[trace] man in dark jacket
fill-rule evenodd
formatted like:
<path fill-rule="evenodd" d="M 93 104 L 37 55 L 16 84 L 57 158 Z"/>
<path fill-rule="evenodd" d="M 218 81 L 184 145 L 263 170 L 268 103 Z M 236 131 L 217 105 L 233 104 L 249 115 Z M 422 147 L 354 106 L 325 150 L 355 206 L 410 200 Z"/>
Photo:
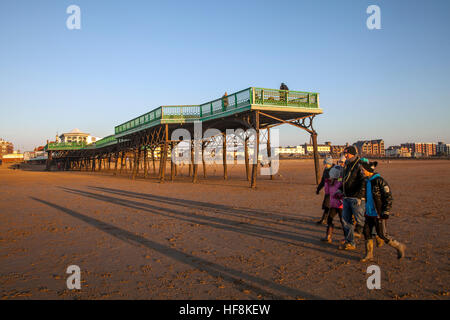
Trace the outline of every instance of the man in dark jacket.
<path fill-rule="evenodd" d="M 366 177 L 366 195 L 365 218 L 364 232 L 366 249 L 366 256 L 360 260 L 364 262 L 373 260 L 373 256 L 374 242 L 372 232 L 374 228 L 378 236 L 387 244 L 397 250 L 397 255 L 398 259 L 404 257 L 406 246 L 391 237 L 387 233 L 386 222 L 390 215 L 390 211 L 392 206 L 392 195 L 389 184 L 378 174 L 374 172 L 377 162 L 361 163 L 363 173 Z"/>
<path fill-rule="evenodd" d="M 344 155 L 347 160 L 345 164 L 344 171 L 342 191 L 344 196 L 343 203 L 343 211 L 342 215 L 345 239 L 345 243 L 339 248 L 345 250 L 353 250 L 356 248 L 354 238 L 355 236 L 359 238 L 362 232 L 365 220 L 364 221 L 365 199 L 365 177 L 361 170 L 361 159 L 357 156 L 357 152 L 355 146 L 350 146 L 344 149 Z M 356 228 L 353 222 L 356 221 Z"/>

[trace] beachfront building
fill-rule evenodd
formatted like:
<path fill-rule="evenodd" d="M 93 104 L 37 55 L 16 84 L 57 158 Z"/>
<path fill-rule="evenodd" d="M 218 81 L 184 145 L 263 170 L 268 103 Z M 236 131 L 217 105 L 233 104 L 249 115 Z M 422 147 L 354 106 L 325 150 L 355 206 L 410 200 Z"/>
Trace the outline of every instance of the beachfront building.
<path fill-rule="evenodd" d="M 434 143 L 428 143 L 415 142 L 411 143 L 405 143 L 400 145 L 403 147 L 408 148 L 408 149 L 413 157 L 420 157 L 424 156 L 426 157 L 431 156 L 435 156 L 436 154 L 436 144 Z"/>
<path fill-rule="evenodd" d="M 317 146 L 319 155 L 323 155 L 330 154 L 331 150 L 331 149 L 330 145 L 324 144 L 318 144 Z M 303 146 L 305 150 L 306 154 L 313 154 L 313 146 L 314 145 L 305 143 Z"/>
<path fill-rule="evenodd" d="M 278 155 L 292 156 L 297 155 L 305 155 L 305 150 L 303 146 L 299 145 L 300 146 L 293 146 L 281 147 L 275 148 L 275 154 Z"/>
<path fill-rule="evenodd" d="M 22 162 L 24 158 L 24 156 L 23 154 L 18 152 L 19 151 L 15 151 L 12 153 L 3 155 L 1 159 L 3 164 L 7 163 Z"/>
<path fill-rule="evenodd" d="M 12 143 L 0 138 L 0 159 L 4 155 L 13 153 L 14 149 L 14 147 Z"/>
<path fill-rule="evenodd" d="M 360 140 L 353 144 L 356 148 L 359 154 L 363 156 L 367 156 L 384 157 L 385 155 L 385 148 L 383 139 L 377 139 L 375 140 Z"/>
<path fill-rule="evenodd" d="M 34 162 L 38 161 L 42 162 L 42 161 L 47 159 L 48 158 L 48 154 L 47 153 L 44 149 L 44 146 L 35 147 L 33 151 L 28 151 L 24 152 L 24 161 L 27 162 Z"/>
<path fill-rule="evenodd" d="M 450 154 L 450 144 L 446 144 L 443 142 L 438 142 L 437 146 L 436 147 L 436 154 L 440 156 L 449 156 Z"/>
<path fill-rule="evenodd" d="M 343 154 L 344 149 L 349 146 L 349 143 L 347 143 L 344 145 L 332 145 L 331 142 L 325 142 L 325 145 L 329 145 L 330 147 L 330 151 L 331 155 L 337 157 Z"/>
<path fill-rule="evenodd" d="M 411 153 L 408 148 L 400 146 L 390 146 L 387 150 L 386 148 L 385 155 L 388 157 L 411 157 Z"/>
<path fill-rule="evenodd" d="M 86 144 L 90 144 L 97 141 L 99 139 L 93 136 L 92 136 L 88 133 L 83 133 L 78 129 L 74 129 L 68 133 L 64 133 L 59 136 L 56 137 L 56 142 L 61 143 L 69 143 Z"/>

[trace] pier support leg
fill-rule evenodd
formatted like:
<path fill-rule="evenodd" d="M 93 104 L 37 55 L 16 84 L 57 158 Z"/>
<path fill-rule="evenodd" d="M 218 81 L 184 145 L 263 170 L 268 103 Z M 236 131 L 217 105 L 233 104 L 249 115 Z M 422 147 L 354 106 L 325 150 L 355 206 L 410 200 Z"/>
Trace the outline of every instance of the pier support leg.
<path fill-rule="evenodd" d="M 146 147 L 145 147 L 143 151 L 144 153 L 144 161 L 143 159 L 144 167 L 144 178 L 147 178 L 148 172 L 148 151 Z"/>
<path fill-rule="evenodd" d="M 163 183 L 165 179 L 165 170 L 167 157 L 168 145 L 168 124 L 165 124 L 164 142 L 163 147 L 162 153 L 160 159 L 161 157 L 161 171 L 160 169 L 161 174 L 160 178 L 160 182 Z"/>
<path fill-rule="evenodd" d="M 196 160 L 197 157 L 195 157 L 196 149 L 196 145 L 194 145 L 198 143 L 196 140 L 193 140 L 192 143 L 192 159 L 193 173 L 193 177 L 192 181 L 193 183 L 197 183 L 198 165 L 196 162 L 197 158 Z"/>
<path fill-rule="evenodd" d="M 204 155 L 205 149 L 205 143 L 202 143 L 202 159 L 203 173 L 203 177 L 205 178 L 207 177 L 206 170 L 206 164 Z"/>
<path fill-rule="evenodd" d="M 120 175 L 122 172 L 122 170 L 124 166 L 124 159 L 125 153 L 126 152 L 122 151 L 121 156 L 120 168 L 119 173 Z"/>
<path fill-rule="evenodd" d="M 270 128 L 268 128 L 267 131 L 267 153 L 269 161 L 270 171 L 270 180 L 272 180 L 274 179 L 272 167 L 271 154 L 271 147 L 270 132 Z"/>
<path fill-rule="evenodd" d="M 51 167 L 52 159 L 52 151 L 48 151 L 48 157 L 46 163 L 46 171 L 50 171 Z"/>
<path fill-rule="evenodd" d="M 256 183 L 257 173 L 259 161 L 259 111 L 255 111 L 254 118 L 255 132 L 256 130 L 255 145 L 256 143 L 254 150 L 255 150 L 254 155 L 252 167 L 251 188 L 256 188 Z"/>
<path fill-rule="evenodd" d="M 171 181 L 174 181 L 175 171 L 175 164 L 173 160 L 173 154 L 175 147 L 174 149 L 174 144 L 171 144 L 171 149 L 170 147 L 171 153 L 171 157 L 170 161 L 171 165 Z"/>
<path fill-rule="evenodd" d="M 114 171 L 113 175 L 117 175 L 118 165 L 119 152 L 116 152 L 114 157 L 115 165 Z"/>
<path fill-rule="evenodd" d="M 223 147 L 222 151 L 223 159 L 223 179 L 226 180 L 227 180 L 228 176 L 227 175 L 227 148 L 226 132 L 224 132 L 222 136 Z"/>
<path fill-rule="evenodd" d="M 250 181 L 250 176 L 249 159 L 248 146 L 248 142 L 249 138 L 247 137 L 245 137 L 244 142 L 244 153 L 245 161 L 246 177 L 247 181 Z"/>
<path fill-rule="evenodd" d="M 153 168 L 153 174 L 156 174 L 156 170 L 155 157 L 155 148 L 152 148 L 151 151 L 152 162 Z"/>
<path fill-rule="evenodd" d="M 137 149 L 138 149 L 135 153 L 135 158 L 132 178 L 134 181 L 139 171 L 139 166 L 141 150 L 141 146 L 139 145 Z"/>
<path fill-rule="evenodd" d="M 314 162 L 315 168 L 315 173 L 316 183 L 318 186 L 319 182 L 320 168 L 318 151 L 317 140 L 317 134 L 318 133 L 314 132 L 311 134 L 313 145 Z"/>
<path fill-rule="evenodd" d="M 191 159 L 188 165 L 188 176 L 189 178 L 192 174 L 193 155 L 193 144 L 191 140 L 190 142 L 190 159 Z"/>

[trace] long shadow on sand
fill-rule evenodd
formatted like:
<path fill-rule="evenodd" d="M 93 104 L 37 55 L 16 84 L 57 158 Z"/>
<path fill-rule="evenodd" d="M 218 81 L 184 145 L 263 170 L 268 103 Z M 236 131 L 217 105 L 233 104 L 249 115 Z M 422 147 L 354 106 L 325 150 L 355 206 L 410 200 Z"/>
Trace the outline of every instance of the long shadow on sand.
<path fill-rule="evenodd" d="M 308 219 L 295 217 L 276 213 L 266 212 L 259 210 L 254 210 L 246 208 L 240 208 L 224 205 L 200 201 L 153 195 L 153 194 L 133 192 L 124 190 L 92 186 L 88 186 L 88 188 L 98 191 L 106 192 L 129 197 L 146 200 L 155 201 L 159 203 L 164 203 L 184 207 L 188 207 L 205 210 L 205 209 L 217 211 L 221 214 L 226 214 L 232 216 L 242 217 L 247 218 L 251 217 L 256 220 L 273 224 L 283 225 L 292 227 L 293 223 L 297 224 L 299 228 L 314 232 L 318 229 L 309 229 L 304 227 L 305 224 L 316 226 L 316 223 Z M 288 222 L 291 224 L 283 223 L 283 222 Z M 263 220 L 265 216 L 267 219 Z"/>
<path fill-rule="evenodd" d="M 38 198 L 29 197 L 36 201 L 59 210 L 86 223 L 127 243 L 140 247 L 145 247 L 156 251 L 180 262 L 206 272 L 215 277 L 221 277 L 225 280 L 234 285 L 238 285 L 244 288 L 273 299 L 291 299 L 300 297 L 310 299 L 320 299 L 322 298 L 293 288 L 287 287 L 231 268 L 220 265 L 166 246 L 132 233 L 128 231 L 102 221 L 82 214 L 78 212 Z M 269 292 L 268 290 L 276 291 L 277 293 Z"/>
<path fill-rule="evenodd" d="M 298 235 L 298 233 L 294 233 L 283 230 L 283 232 L 265 227 L 223 218 L 224 217 L 218 217 L 202 215 L 159 206 L 141 202 L 108 196 L 103 194 L 94 193 L 86 191 L 60 187 L 66 192 L 122 206 L 127 208 L 131 208 L 148 212 L 169 218 L 181 220 L 186 222 L 199 224 L 222 230 L 234 232 L 273 241 L 280 242 L 331 255 L 348 260 L 348 259 L 358 261 L 356 257 L 343 254 L 333 248 L 324 248 L 325 244 L 321 243 L 317 238 L 312 238 Z"/>

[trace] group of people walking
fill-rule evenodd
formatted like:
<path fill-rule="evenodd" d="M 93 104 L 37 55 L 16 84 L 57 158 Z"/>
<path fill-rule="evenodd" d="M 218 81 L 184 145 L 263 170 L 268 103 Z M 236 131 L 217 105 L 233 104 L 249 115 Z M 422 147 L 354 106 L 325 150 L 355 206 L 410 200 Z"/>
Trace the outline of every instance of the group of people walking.
<path fill-rule="evenodd" d="M 338 248 L 342 250 L 356 250 L 355 238 L 360 238 L 364 236 L 365 241 L 366 255 L 360 260 L 364 262 L 373 260 L 373 255 L 375 240 L 378 247 L 386 244 L 396 249 L 398 259 L 404 257 L 406 246 L 388 235 L 386 227 L 386 223 L 389 217 L 393 199 L 390 187 L 380 174 L 375 172 L 377 161 L 371 162 L 367 159 L 358 157 L 355 146 L 349 146 L 344 149 L 342 156 L 335 165 L 331 157 L 324 159 L 325 167 L 321 181 L 316 190 L 317 195 L 323 188 L 325 196 L 322 204 L 323 214 L 318 224 L 327 224 L 326 236 L 320 240 L 331 243 L 334 226 L 333 220 L 338 215 L 344 234 L 344 240 Z"/>

